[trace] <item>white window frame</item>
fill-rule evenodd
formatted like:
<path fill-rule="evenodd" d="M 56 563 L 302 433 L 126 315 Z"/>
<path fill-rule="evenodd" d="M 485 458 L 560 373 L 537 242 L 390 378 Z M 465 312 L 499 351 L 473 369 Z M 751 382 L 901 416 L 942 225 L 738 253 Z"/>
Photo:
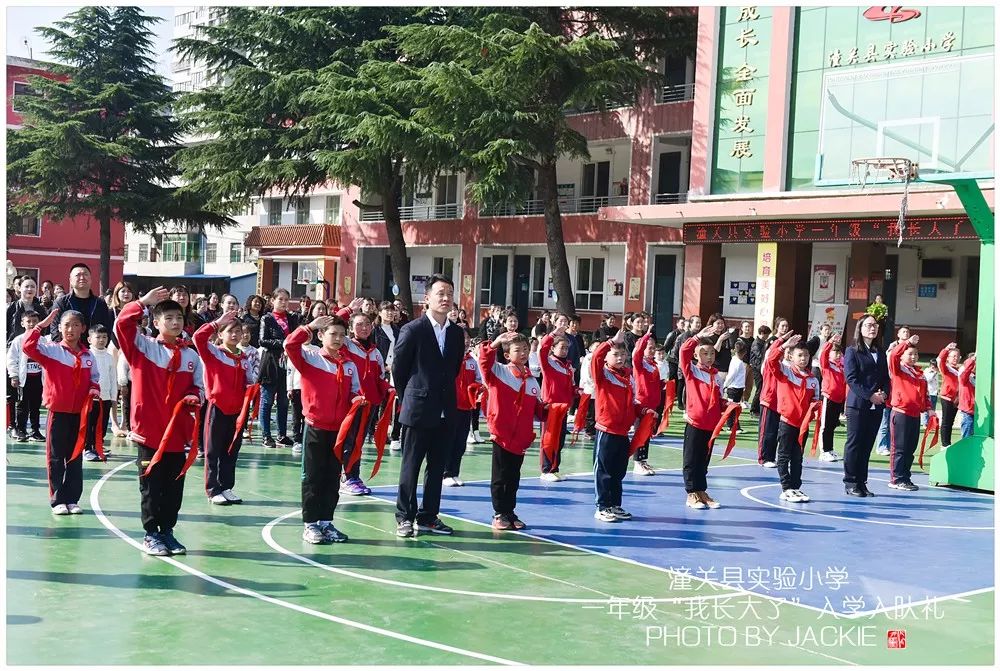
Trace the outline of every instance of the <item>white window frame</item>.
<path fill-rule="evenodd" d="M 482 256 L 480 275 L 480 285 L 479 290 L 480 302 L 480 306 L 488 306 L 493 304 L 492 293 L 493 255 Z M 489 266 L 489 271 L 487 274 L 487 263 Z"/>
<path fill-rule="evenodd" d="M 140 243 L 138 246 L 138 255 L 137 262 L 148 262 L 150 258 L 150 247 L 149 243 Z"/>
<path fill-rule="evenodd" d="M 231 263 L 243 263 L 243 247 L 241 243 L 235 242 L 230 242 L 229 261 Z M 234 261 L 234 251 L 236 252 L 236 257 Z"/>
<path fill-rule="evenodd" d="M 214 242 L 206 243 L 205 248 L 205 263 L 217 263 L 218 253 L 218 244 Z"/>
<path fill-rule="evenodd" d="M 33 279 L 34 279 L 36 283 L 40 288 L 40 282 L 39 278 L 40 272 L 40 268 L 36 267 L 17 267 L 16 269 L 18 277 L 22 277 L 26 274 L 34 273 Z"/>
<path fill-rule="evenodd" d="M 441 274 L 452 279 L 454 282 L 454 257 L 433 257 L 432 262 L 432 272 L 435 274 Z M 446 267 L 450 267 L 450 270 L 446 270 Z"/>
<path fill-rule="evenodd" d="M 341 204 L 341 196 L 337 194 L 335 195 L 327 195 L 325 200 L 324 223 L 329 224 L 337 224 L 340 222 Z M 331 203 L 336 202 L 336 207 L 331 207 Z"/>
<path fill-rule="evenodd" d="M 16 108 L 16 100 L 19 96 L 17 92 L 18 85 L 25 87 L 30 90 L 33 90 L 28 82 L 16 80 L 12 82 L 11 111 L 18 113 L 23 111 Z M 31 97 L 37 94 L 22 93 L 19 97 Z"/>
<path fill-rule="evenodd" d="M 547 285 L 546 262 L 546 257 L 532 257 L 530 288 L 530 304 L 532 308 L 543 308 L 545 302 Z M 541 285 L 537 284 L 538 278 L 536 274 L 538 263 L 541 262 Z"/>
<path fill-rule="evenodd" d="M 20 218 L 18 230 L 13 234 L 22 237 L 40 238 L 42 231 L 42 217 L 31 217 L 29 214 Z M 36 233 L 23 233 L 21 227 L 24 221 L 32 218 L 36 220 Z"/>
<path fill-rule="evenodd" d="M 607 257 L 576 257 L 576 285 L 574 289 L 574 298 L 578 308 L 593 311 L 604 311 L 604 285 L 608 263 Z M 580 280 L 581 265 L 584 261 L 588 262 L 587 284 L 585 289 Z M 602 271 L 595 290 L 594 285 L 594 261 L 601 261 Z M 595 296 L 599 298 L 599 303 L 598 307 L 593 306 Z M 581 299 L 586 297 L 586 308 L 582 304 Z"/>

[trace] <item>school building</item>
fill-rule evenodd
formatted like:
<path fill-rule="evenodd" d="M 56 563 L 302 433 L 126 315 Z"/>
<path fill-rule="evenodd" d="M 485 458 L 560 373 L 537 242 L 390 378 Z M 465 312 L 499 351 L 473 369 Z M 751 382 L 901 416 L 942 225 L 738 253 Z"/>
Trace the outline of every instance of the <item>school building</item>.
<path fill-rule="evenodd" d="M 950 187 L 938 184 L 881 182 L 871 174 L 864 188 L 852 182 L 852 159 L 895 155 L 918 163 L 921 174 L 946 173 L 976 177 L 993 209 L 993 7 L 700 7 L 697 48 L 685 58 L 661 64 L 662 86 L 645 93 L 637 106 L 601 114 L 581 110 L 569 115 L 570 124 L 588 138 L 590 159 L 561 161 L 557 169 L 563 226 L 577 309 L 587 329 L 596 327 L 602 313 L 649 310 L 664 333 L 675 315 L 720 312 L 729 317 L 767 322 L 780 313 L 804 330 L 817 304 L 846 305 L 855 316 L 881 293 L 893 323 L 917 328 L 929 350 L 952 340 L 971 347 L 977 313 L 979 243 L 960 202 Z M 466 175 L 442 175 L 427 192 L 408 194 L 401 205 L 414 301 L 421 301 L 424 278 L 439 271 L 456 281 L 458 303 L 476 318 L 491 303 L 515 306 L 526 324 L 555 306 L 540 201 L 532 198 L 503 210 L 478 207 L 464 198 Z M 263 199 L 251 216 L 246 245 L 258 252 L 258 286 L 263 290 L 285 285 L 295 294 L 335 293 L 342 302 L 356 295 L 390 298 L 394 281 L 388 262 L 388 245 L 379 199 L 356 188 L 331 186 L 299 200 Z M 901 239 L 897 222 L 905 190 L 907 213 Z"/>

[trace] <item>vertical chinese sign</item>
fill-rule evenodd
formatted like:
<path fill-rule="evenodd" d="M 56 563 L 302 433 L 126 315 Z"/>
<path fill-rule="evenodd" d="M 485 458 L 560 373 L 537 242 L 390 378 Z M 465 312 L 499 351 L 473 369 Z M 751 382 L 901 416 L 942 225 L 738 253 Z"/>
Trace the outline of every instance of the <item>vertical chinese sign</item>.
<path fill-rule="evenodd" d="M 762 243 L 757 244 L 757 263 L 755 297 L 755 332 L 762 325 L 772 326 L 774 318 L 775 288 L 775 283 L 777 264 L 777 243 Z"/>
<path fill-rule="evenodd" d="M 712 193 L 735 193 L 760 191 L 762 187 L 764 146 L 767 110 L 767 93 L 770 59 L 771 9 L 754 6 L 725 7 L 721 14 L 719 66 L 717 70 L 716 130 L 713 156 Z"/>

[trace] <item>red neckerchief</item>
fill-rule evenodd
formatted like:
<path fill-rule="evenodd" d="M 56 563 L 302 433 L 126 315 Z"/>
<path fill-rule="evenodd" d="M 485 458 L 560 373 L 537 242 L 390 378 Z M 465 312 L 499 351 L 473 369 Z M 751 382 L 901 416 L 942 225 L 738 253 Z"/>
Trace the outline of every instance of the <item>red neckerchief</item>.
<path fill-rule="evenodd" d="M 83 365 L 82 364 L 82 357 L 90 350 L 81 344 L 83 343 L 78 343 L 79 350 L 75 351 L 66 344 L 62 342 L 62 347 L 74 357 L 73 376 L 74 387 L 79 387 L 81 379 Z"/>
<path fill-rule="evenodd" d="M 179 339 L 173 344 L 167 343 L 161 337 L 157 339 L 159 343 L 171 351 L 171 357 L 167 367 L 167 378 L 165 403 L 169 404 L 171 397 L 176 374 L 179 369 L 183 350 L 190 346 L 188 341 Z"/>
<path fill-rule="evenodd" d="M 370 355 L 372 351 L 376 350 L 377 346 L 374 344 L 367 346 L 355 337 L 351 339 L 355 345 L 365 353 L 365 358 L 364 369 L 361 375 L 362 379 L 367 379 L 369 373 L 369 369 L 371 361 Z"/>
<path fill-rule="evenodd" d="M 713 367 L 707 370 L 701 368 L 697 362 L 694 362 L 693 365 L 704 372 L 708 373 L 710 379 L 709 384 L 709 410 L 713 407 L 720 401 L 721 395 L 720 393 L 716 393 L 716 382 L 719 371 Z"/>
<path fill-rule="evenodd" d="M 242 352 L 234 353 L 224 347 L 219 347 L 220 351 L 232 361 L 233 361 L 235 365 L 234 384 L 239 388 L 244 387 L 246 382 L 245 373 L 243 369 L 242 362 L 246 357 Z"/>
<path fill-rule="evenodd" d="M 529 369 L 526 368 L 523 373 L 513 364 L 509 364 L 508 367 L 512 374 L 521 381 L 520 386 L 515 404 L 516 413 L 519 415 L 523 404 L 523 401 L 526 391 L 527 378 L 528 379 L 533 377 Z"/>
<path fill-rule="evenodd" d="M 288 313 L 272 312 L 273 317 L 278 325 L 282 330 L 285 336 L 287 336 L 289 332 L 289 326 Z"/>
<path fill-rule="evenodd" d="M 631 388 L 632 381 L 631 380 L 631 369 L 626 368 L 626 374 L 619 373 L 615 368 L 606 367 L 605 369 L 613 375 L 620 383 L 627 388 Z"/>
<path fill-rule="evenodd" d="M 327 360 L 337 365 L 336 377 L 337 383 L 337 392 L 339 396 L 342 385 L 344 374 L 344 367 L 345 359 L 341 356 L 339 356 L 339 349 L 338 352 L 338 356 L 331 355 L 321 352 L 321 355 Z"/>

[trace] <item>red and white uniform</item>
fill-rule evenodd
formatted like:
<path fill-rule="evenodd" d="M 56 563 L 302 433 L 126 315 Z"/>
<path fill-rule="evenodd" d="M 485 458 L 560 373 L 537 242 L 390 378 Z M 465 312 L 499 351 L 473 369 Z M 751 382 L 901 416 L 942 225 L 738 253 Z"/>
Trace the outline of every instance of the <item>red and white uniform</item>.
<path fill-rule="evenodd" d="M 521 372 L 512 364 L 503 364 L 497 361 L 497 350 L 489 343 L 483 343 L 480 350 L 479 364 L 484 382 L 488 389 L 487 420 L 492 438 L 503 450 L 523 456 L 536 437 L 533 429 L 534 419 L 540 408 L 540 386 L 527 368 Z"/>
<path fill-rule="evenodd" d="M 847 391 L 846 381 L 842 364 L 831 362 L 830 355 L 834 343 L 828 342 L 821 347 L 818 357 L 822 376 L 822 395 L 834 403 L 845 403 Z"/>
<path fill-rule="evenodd" d="M 56 343 L 42 339 L 43 333 L 41 328 L 36 326 L 25 335 L 22 348 L 24 354 L 39 365 L 44 372 L 43 381 L 43 405 L 51 412 L 79 414 L 91 397 L 91 391 L 100 391 L 100 378 L 96 359 L 84 345 L 77 351 L 72 350 L 62 342 Z"/>
<path fill-rule="evenodd" d="M 803 422 L 811 404 L 820 398 L 819 382 L 809 371 L 801 371 L 782 361 L 785 351 L 779 343 L 769 349 L 765 361 L 764 368 L 770 372 L 776 383 L 777 395 L 777 410 L 782 421 L 798 428 Z"/>
<path fill-rule="evenodd" d="M 632 354 L 632 367 L 635 389 L 636 402 L 644 409 L 658 410 L 662 398 L 663 386 L 659 370 L 655 360 L 645 359 L 645 351 L 652 334 L 648 332 L 638 340 Z"/>
<path fill-rule="evenodd" d="M 328 431 L 338 431 L 349 410 L 353 398 L 362 392 L 357 366 L 346 357 L 338 359 L 324 354 L 322 349 L 302 347 L 310 342 L 312 333 L 305 325 L 292 331 L 284 341 L 284 350 L 288 358 L 300 373 L 303 415 L 312 427 Z"/>
<path fill-rule="evenodd" d="M 887 361 L 891 384 L 891 407 L 895 411 L 911 417 L 917 417 L 931 409 L 927 388 L 927 382 L 920 367 L 912 367 L 902 364 L 902 358 L 908 347 L 896 347 L 888 354 Z"/>
<path fill-rule="evenodd" d="M 541 392 L 541 398 L 547 403 L 561 403 L 572 404 L 575 394 L 574 369 L 568 360 L 559 358 L 551 354 L 554 338 L 553 334 L 547 334 L 541 341 L 539 349 L 540 364 L 543 374 Z"/>
<path fill-rule="evenodd" d="M 253 363 L 244 353 L 234 353 L 210 343 L 210 339 L 216 332 L 215 323 L 207 323 L 199 328 L 192 337 L 195 348 L 201 357 L 204 370 L 204 384 L 207 400 L 218 408 L 224 415 L 237 415 L 241 412 L 247 387 L 257 382 L 257 371 L 253 368 Z"/>
<path fill-rule="evenodd" d="M 777 379 L 765 364 L 762 368 L 762 384 L 760 396 L 760 404 L 773 411 L 777 411 L 777 406 L 778 402 L 777 395 Z M 776 340 L 766 349 L 765 358 L 774 348 L 781 349 L 781 341 Z"/>
<path fill-rule="evenodd" d="M 692 337 L 685 340 L 678 353 L 678 366 L 684 377 L 686 402 L 686 410 L 691 426 L 704 431 L 714 431 L 720 420 L 725 402 L 722 396 L 722 388 L 719 382 L 719 371 L 714 367 L 704 371 L 694 359 L 694 353 L 700 342 L 698 338 Z"/>
<path fill-rule="evenodd" d="M 959 400 L 958 396 L 959 390 L 959 369 L 946 364 L 949 352 L 948 348 L 941 350 L 937 358 L 938 368 L 940 372 L 941 380 L 939 393 L 939 397 L 957 404 Z"/>
<path fill-rule="evenodd" d="M 201 359 L 188 341 L 178 339 L 175 345 L 143 334 L 139 328 L 144 306 L 136 300 L 123 307 L 114 326 L 121 353 L 129 364 L 132 380 L 131 428 L 135 441 L 154 449 L 165 434 L 176 403 L 186 396 L 192 395 L 204 400 L 203 369 Z M 193 418 L 184 412 L 164 451 L 169 452 L 182 452 L 193 431 Z"/>
<path fill-rule="evenodd" d="M 483 381 L 478 363 L 471 353 L 467 353 L 458 374 L 456 378 L 456 387 L 457 409 L 461 411 L 471 411 L 475 409 L 475 395 L 470 394 L 469 389 L 475 384 L 482 384 Z"/>
<path fill-rule="evenodd" d="M 596 348 L 591 359 L 591 370 L 596 393 L 596 429 L 612 435 L 627 436 L 641 410 L 635 401 L 634 387 L 629 369 L 616 370 L 606 367 L 606 359 L 612 345 L 610 341 L 604 341 Z"/>
<path fill-rule="evenodd" d="M 348 360 L 354 363 L 358 371 L 362 394 L 372 406 L 380 405 L 388 393 L 389 384 L 384 375 L 385 365 L 381 354 L 375 345 L 365 346 L 352 338 L 348 338 L 345 342 L 341 350 Z"/>
<path fill-rule="evenodd" d="M 975 399 L 975 366 L 976 360 L 974 359 L 965 363 L 958 376 L 959 386 L 959 402 L 958 407 L 960 411 L 970 415 L 974 415 Z"/>

